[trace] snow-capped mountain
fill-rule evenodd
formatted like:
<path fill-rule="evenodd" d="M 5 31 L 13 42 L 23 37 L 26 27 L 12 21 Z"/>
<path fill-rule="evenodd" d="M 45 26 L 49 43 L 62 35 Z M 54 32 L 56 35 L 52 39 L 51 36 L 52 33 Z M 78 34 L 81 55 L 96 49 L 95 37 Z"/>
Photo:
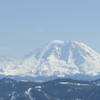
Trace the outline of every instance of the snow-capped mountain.
<path fill-rule="evenodd" d="M 3 62 L 0 58 L 0 74 L 2 75 L 19 76 L 29 77 L 36 78 L 40 78 L 40 77 L 44 79 L 47 78 L 47 79 L 51 77 L 67 77 L 81 79 L 91 79 L 98 78 L 100 74 L 100 54 L 97 53 L 88 46 L 83 43 L 75 41 L 63 42 L 65 41 L 56 40 L 48 43 L 39 48 L 35 49 L 29 56 L 21 61 L 13 60 L 3 60 Z"/>

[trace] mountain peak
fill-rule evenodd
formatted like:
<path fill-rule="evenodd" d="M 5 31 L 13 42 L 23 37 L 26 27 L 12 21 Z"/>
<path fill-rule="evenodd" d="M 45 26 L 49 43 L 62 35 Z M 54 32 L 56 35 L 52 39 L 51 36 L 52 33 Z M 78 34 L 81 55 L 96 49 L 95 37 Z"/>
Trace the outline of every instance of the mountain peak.
<path fill-rule="evenodd" d="M 44 45 L 40 48 L 36 49 L 29 57 L 23 60 L 21 61 L 23 62 L 17 63 L 17 64 L 10 61 L 10 64 L 8 61 L 5 65 L 5 60 L 3 64 L 1 60 L 1 62 L 0 73 L 3 75 L 10 75 L 25 76 L 29 76 L 37 78 L 38 76 L 38 78 L 43 77 L 41 78 L 60 77 L 68 77 L 72 78 L 77 76 L 77 78 L 88 78 L 87 76 L 92 77 L 92 78 L 100 75 L 100 55 L 93 50 L 88 46 L 85 44 L 81 42 L 75 41 L 70 41 L 66 42 L 59 40 L 54 40 Z"/>
<path fill-rule="evenodd" d="M 65 42 L 66 41 L 58 40 L 54 40 L 50 42 L 47 44 L 56 45 L 67 45 L 75 47 L 86 48 L 91 49 L 89 46 L 84 43 L 83 42 L 70 40 Z"/>
<path fill-rule="evenodd" d="M 63 44 L 64 42 L 65 41 L 58 40 L 54 40 L 49 43 L 54 44 Z"/>
<path fill-rule="evenodd" d="M 41 58 L 46 59 L 51 55 L 53 55 L 60 59 L 65 59 L 65 61 L 68 57 L 70 51 L 73 55 L 74 55 L 78 56 L 82 54 L 82 55 L 86 56 L 87 55 L 94 55 L 92 54 L 97 55 L 99 55 L 97 53 L 88 46 L 85 44 L 81 42 L 75 41 L 69 41 L 65 42 L 60 40 L 56 40 L 52 41 L 46 44 L 40 48 L 35 50 L 35 51 L 32 55 L 39 59 Z"/>

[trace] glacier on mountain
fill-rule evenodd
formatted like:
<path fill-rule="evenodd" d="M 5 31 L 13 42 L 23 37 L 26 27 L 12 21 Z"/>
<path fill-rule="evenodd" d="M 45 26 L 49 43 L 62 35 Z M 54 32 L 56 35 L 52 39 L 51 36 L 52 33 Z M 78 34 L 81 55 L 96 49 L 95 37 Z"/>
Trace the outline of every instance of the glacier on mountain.
<path fill-rule="evenodd" d="M 6 75 L 13 76 L 20 76 L 29 77 L 27 76 L 34 78 L 39 77 L 43 77 L 44 79 L 50 77 L 65 77 L 85 79 L 94 79 L 99 77 L 100 75 L 100 54 L 97 53 L 88 46 L 81 42 L 76 41 L 72 41 L 66 42 L 58 40 L 54 40 L 44 45 L 39 48 L 35 49 L 27 58 L 20 60 L 22 61 L 11 59 L 12 60 L 1 58 L 0 59 L 0 74 L 3 75 L 8 76 Z"/>

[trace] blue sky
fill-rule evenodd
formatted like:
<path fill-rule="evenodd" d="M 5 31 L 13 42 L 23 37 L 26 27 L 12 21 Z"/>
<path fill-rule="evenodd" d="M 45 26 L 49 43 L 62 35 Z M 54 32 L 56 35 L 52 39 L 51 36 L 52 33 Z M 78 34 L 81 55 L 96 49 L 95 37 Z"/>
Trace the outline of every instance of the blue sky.
<path fill-rule="evenodd" d="M 100 1 L 98 0 L 1 0 L 0 3 L 0 56 L 17 57 L 22 57 L 26 54 L 28 54 L 33 48 L 33 50 L 43 44 L 49 41 L 56 40 L 62 40 L 66 41 L 71 40 L 76 40 L 81 41 L 88 44 L 98 52 L 100 53 L 100 45 L 99 47 L 100 39 Z"/>

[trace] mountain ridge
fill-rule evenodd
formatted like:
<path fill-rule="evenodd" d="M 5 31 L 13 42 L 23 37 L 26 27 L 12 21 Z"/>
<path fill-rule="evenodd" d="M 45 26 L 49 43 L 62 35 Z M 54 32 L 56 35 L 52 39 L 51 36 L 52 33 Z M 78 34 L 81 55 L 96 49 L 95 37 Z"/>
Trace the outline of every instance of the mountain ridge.
<path fill-rule="evenodd" d="M 0 79 L 0 90 L 2 90 L 2 92 L 0 92 L 0 100 L 35 100 L 33 99 L 38 100 L 99 100 L 100 98 L 100 81 L 92 81 L 94 82 L 87 81 L 83 81 L 68 79 L 59 79 L 53 80 L 46 82 L 41 82 L 43 83 L 38 82 L 22 81 L 18 81 L 6 78 L 2 79 Z"/>
<path fill-rule="evenodd" d="M 48 43 L 37 49 L 26 58 L 21 60 L 22 61 L 13 60 L 15 61 L 5 61 L 7 60 L 0 61 L 0 73 L 1 75 L 10 76 L 16 76 L 27 77 L 31 77 L 36 78 L 41 77 L 45 79 L 52 77 L 67 77 L 79 79 L 97 79 L 100 75 L 100 54 L 97 53 L 88 46 L 81 42 L 76 41 L 72 41 L 66 42 L 59 40 L 55 40 Z"/>

